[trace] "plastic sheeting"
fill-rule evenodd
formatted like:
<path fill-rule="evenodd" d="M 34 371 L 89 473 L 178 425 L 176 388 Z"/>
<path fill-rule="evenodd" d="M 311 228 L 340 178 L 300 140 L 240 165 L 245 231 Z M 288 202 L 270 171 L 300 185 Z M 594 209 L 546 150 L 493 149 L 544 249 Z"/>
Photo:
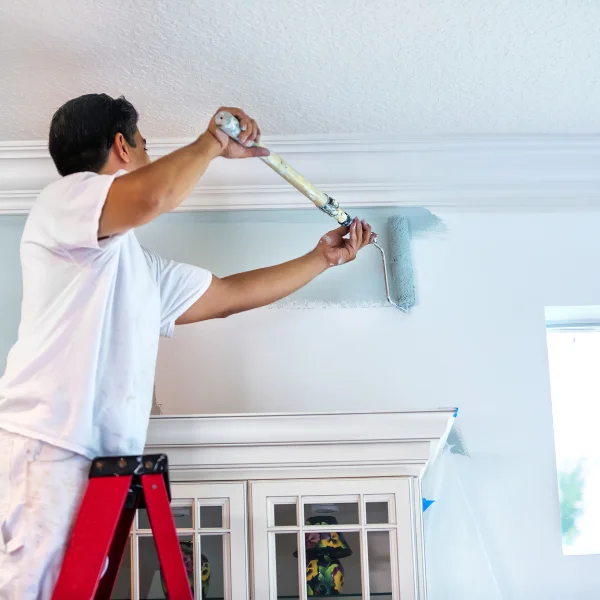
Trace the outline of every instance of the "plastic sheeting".
<path fill-rule="evenodd" d="M 465 492 L 464 480 L 468 477 L 474 459 L 469 457 L 466 449 L 447 445 L 444 450 L 428 471 L 422 483 L 423 498 L 434 501 L 423 514 L 428 600 L 505 600 L 490 561 L 468 497 Z"/>

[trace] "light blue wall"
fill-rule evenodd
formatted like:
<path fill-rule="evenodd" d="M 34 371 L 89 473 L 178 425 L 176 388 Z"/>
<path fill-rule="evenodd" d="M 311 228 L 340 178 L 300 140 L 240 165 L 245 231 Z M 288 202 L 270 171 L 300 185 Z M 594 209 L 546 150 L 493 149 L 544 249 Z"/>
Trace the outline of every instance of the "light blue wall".
<path fill-rule="evenodd" d="M 311 250 L 323 234 L 336 226 L 335 222 L 314 209 L 277 211 L 237 211 L 206 213 L 182 213 L 165 215 L 137 232 L 141 243 L 169 258 L 206 267 L 219 276 L 270 265 L 297 257 Z M 292 301 L 304 302 L 359 303 L 384 303 L 385 299 L 380 257 L 375 249 L 367 249 L 361 254 L 360 259 L 342 269 L 332 269 L 291 297 Z M 0 216 L 0 250 L 1 262 L 0 279 L 2 318 L 0 325 L 0 373 L 4 370 L 7 353 L 16 339 L 19 318 L 22 289 L 19 256 L 19 243 L 25 221 L 23 216 Z M 409 219 L 413 233 L 417 237 L 439 224 L 434 216 L 424 209 L 411 209 L 402 211 Z M 386 225 L 388 216 L 400 212 L 387 209 L 370 209 L 361 211 L 360 216 L 368 220 L 379 234 L 381 243 L 387 246 Z"/>
<path fill-rule="evenodd" d="M 10 348 L 16 340 L 20 314 L 20 306 L 22 294 L 22 285 L 19 254 L 19 244 L 25 220 L 23 216 L 2 216 L 0 220 L 0 361 L 0 373 L 4 372 L 7 354 Z"/>
<path fill-rule="evenodd" d="M 204 266 L 220 276 L 282 262 L 302 255 L 313 249 L 323 234 L 336 227 L 336 223 L 316 209 L 275 211 L 237 211 L 206 213 L 169 214 L 137 232 L 142 244 L 176 260 Z M 362 303 L 385 304 L 381 258 L 375 248 L 364 250 L 354 263 L 343 268 L 330 270 L 290 297 L 291 302 Z M 432 231 L 439 234 L 443 224 L 426 209 L 415 208 L 402 210 L 378 209 L 361 210 L 360 216 L 371 223 L 383 246 L 387 247 L 387 220 L 391 215 L 400 213 L 407 216 L 414 237 L 418 238 Z"/>

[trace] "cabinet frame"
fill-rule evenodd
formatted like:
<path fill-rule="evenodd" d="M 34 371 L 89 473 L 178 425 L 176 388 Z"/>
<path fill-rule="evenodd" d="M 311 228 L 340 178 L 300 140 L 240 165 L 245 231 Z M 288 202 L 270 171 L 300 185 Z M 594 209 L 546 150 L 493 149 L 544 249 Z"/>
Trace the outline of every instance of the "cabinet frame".
<path fill-rule="evenodd" d="M 367 531 L 389 531 L 392 540 L 390 552 L 393 600 L 417 600 L 423 598 L 419 575 L 422 571 L 422 559 L 415 530 L 416 522 L 413 481 L 409 477 L 398 478 L 365 478 L 320 480 L 251 481 L 249 489 L 249 515 L 251 519 L 251 537 L 253 588 L 253 599 L 277 600 L 276 575 L 272 568 L 275 560 L 273 538 L 275 534 L 292 533 L 297 535 L 299 546 L 303 548 L 305 532 L 324 530 L 304 525 L 304 504 L 318 501 L 330 503 L 336 500 L 342 502 L 350 499 L 358 501 L 359 513 L 358 523 L 351 525 L 336 525 L 336 531 L 359 531 L 361 542 L 360 554 L 361 566 L 362 596 L 366 599 L 370 597 L 369 582 Z M 391 509 L 392 517 L 389 524 L 367 524 L 365 508 L 366 497 L 393 497 Z M 297 501 L 296 526 L 275 526 L 271 514 L 276 500 L 289 501 L 293 498 Z M 298 553 L 299 600 L 308 600 L 305 582 L 306 564 L 304 552 Z"/>

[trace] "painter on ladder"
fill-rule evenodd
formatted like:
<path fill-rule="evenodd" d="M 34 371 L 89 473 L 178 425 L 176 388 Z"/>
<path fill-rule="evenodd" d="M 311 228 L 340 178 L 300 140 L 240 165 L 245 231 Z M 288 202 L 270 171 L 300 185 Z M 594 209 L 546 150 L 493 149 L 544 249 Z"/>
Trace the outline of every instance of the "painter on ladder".
<path fill-rule="evenodd" d="M 182 204 L 214 158 L 239 159 L 264 156 L 269 150 L 250 145 L 260 137 L 259 125 L 240 109 L 226 108 L 241 122 L 242 132 L 237 143 L 220 130 L 213 119 L 195 142 L 151 163 L 138 125 L 138 113 L 128 101 L 93 93 L 71 100 L 56 111 L 50 126 L 49 151 L 62 178 L 43 189 L 28 218 L 21 242 L 23 301 L 18 340 L 9 354 L 6 370 L 0 381 L 0 594 L 2 600 L 46 599 L 51 596 L 74 519 L 86 486 L 90 460 L 96 456 L 137 454 L 143 452 L 151 407 L 159 335 L 170 337 L 175 326 L 223 317 L 270 304 L 299 289 L 328 268 L 354 259 L 358 251 L 372 241 L 371 226 L 358 220 L 324 235 L 312 251 L 287 263 L 221 278 L 202 268 L 170 261 L 140 246 L 133 230 Z"/>

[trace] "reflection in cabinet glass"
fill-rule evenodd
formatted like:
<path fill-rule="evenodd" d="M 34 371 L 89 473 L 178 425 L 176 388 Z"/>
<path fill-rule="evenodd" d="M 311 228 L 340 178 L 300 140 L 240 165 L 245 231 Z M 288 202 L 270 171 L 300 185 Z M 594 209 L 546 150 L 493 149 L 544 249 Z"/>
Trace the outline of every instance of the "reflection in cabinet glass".
<path fill-rule="evenodd" d="M 194 520 L 193 499 L 178 499 L 174 500 L 171 507 L 176 529 L 194 529 Z M 147 511 L 144 509 L 137 510 L 137 530 L 150 530 L 150 524 Z"/>
<path fill-rule="evenodd" d="M 390 518 L 390 502 L 391 498 L 366 497 L 366 520 L 367 524 L 384 524 L 394 522 Z"/>
<path fill-rule="evenodd" d="M 132 572 L 131 568 L 132 564 L 131 557 L 131 537 L 127 543 L 124 551 L 123 560 L 118 573 L 111 598 L 111 600 L 132 600 Z"/>
<path fill-rule="evenodd" d="M 273 524 L 276 526 L 297 526 L 297 507 L 296 498 L 290 499 L 279 499 L 279 503 L 274 505 Z"/>
<path fill-rule="evenodd" d="M 293 597 L 299 595 L 298 560 L 294 558 L 293 554 L 298 545 L 298 533 L 277 533 L 273 535 L 272 545 L 275 553 L 276 591 L 278 597 L 283 597 L 288 596 Z"/>
<path fill-rule="evenodd" d="M 335 514 L 335 519 L 338 524 L 359 525 L 359 497 L 349 499 L 341 498 L 332 498 L 331 503 L 327 502 L 328 498 L 324 498 L 323 501 L 317 504 L 309 503 L 304 503 L 304 520 L 308 525 L 308 520 L 318 515 L 322 515 Z"/>
<path fill-rule="evenodd" d="M 367 541 L 369 580 L 370 591 L 372 596 L 377 593 L 391 594 L 392 588 L 392 572 L 391 568 L 392 538 L 389 531 L 371 531 L 367 531 Z"/>
<path fill-rule="evenodd" d="M 200 528 L 204 529 L 217 528 L 223 528 L 223 517 L 224 505 L 200 505 Z"/>
<path fill-rule="evenodd" d="M 172 484 L 172 510 L 185 564 L 189 577 L 195 600 L 244 600 L 248 598 L 246 559 L 246 496 L 244 483 L 195 483 L 197 484 Z M 112 600 L 161 600 L 167 598 L 164 587 L 154 541 L 149 528 L 148 516 L 145 510 L 140 510 L 130 536 L 112 596 Z"/>

